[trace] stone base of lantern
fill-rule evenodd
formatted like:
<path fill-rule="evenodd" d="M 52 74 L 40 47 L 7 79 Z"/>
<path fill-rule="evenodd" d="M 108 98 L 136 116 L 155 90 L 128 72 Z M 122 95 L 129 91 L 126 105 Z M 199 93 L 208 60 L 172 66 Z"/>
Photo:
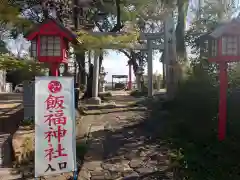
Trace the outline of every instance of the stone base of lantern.
<path fill-rule="evenodd" d="M 105 92 L 105 86 L 103 85 L 102 84 L 99 88 L 99 92 Z"/>
<path fill-rule="evenodd" d="M 87 104 L 100 105 L 101 103 L 101 99 L 98 97 L 93 97 L 87 100 Z"/>

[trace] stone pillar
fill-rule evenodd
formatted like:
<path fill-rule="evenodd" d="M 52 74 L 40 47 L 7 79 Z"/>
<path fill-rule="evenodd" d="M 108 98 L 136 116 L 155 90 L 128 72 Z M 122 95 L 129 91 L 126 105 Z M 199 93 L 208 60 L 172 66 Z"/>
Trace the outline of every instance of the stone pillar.
<path fill-rule="evenodd" d="M 93 86 L 92 93 L 93 97 L 98 97 L 98 90 L 99 74 L 99 57 L 96 51 L 94 53 L 94 61 L 93 76 Z"/>
<path fill-rule="evenodd" d="M 100 80 L 99 88 L 99 92 L 105 92 L 105 86 L 104 82 L 101 82 Z"/>
<path fill-rule="evenodd" d="M 86 86 L 85 87 L 87 90 L 87 85 L 88 81 L 87 83 L 88 79 L 87 72 L 85 76 L 85 80 Z"/>
<path fill-rule="evenodd" d="M 162 88 L 165 89 L 166 87 L 166 67 L 165 63 L 166 62 L 162 62 L 162 67 L 163 75 L 162 84 Z M 162 60 L 164 61 L 164 59 Z"/>
<path fill-rule="evenodd" d="M 100 73 L 99 86 L 99 92 L 105 92 L 105 83 L 104 78 L 106 76 L 102 73 Z"/>
<path fill-rule="evenodd" d="M 101 104 L 101 100 L 98 96 L 98 91 L 99 75 L 99 56 L 97 51 L 95 51 L 94 54 L 94 61 L 93 76 L 93 80 L 92 84 L 93 82 L 92 89 L 92 99 L 91 97 L 88 101 L 89 104 Z"/>
<path fill-rule="evenodd" d="M 129 64 L 129 79 L 128 86 L 128 90 L 132 90 L 132 66 L 133 65 Z"/>
<path fill-rule="evenodd" d="M 152 56 L 152 42 L 151 40 L 147 40 L 147 44 L 148 54 L 147 58 L 148 62 L 148 97 L 152 97 L 153 95 L 153 64 L 152 59 L 153 61 Z"/>
<path fill-rule="evenodd" d="M 161 85 L 161 76 L 159 74 L 156 76 L 157 86 L 157 91 L 160 91 L 161 87 L 160 83 Z"/>
<path fill-rule="evenodd" d="M 138 73 L 136 76 L 136 80 L 137 90 L 140 91 L 141 91 L 140 77 L 140 75 Z"/>

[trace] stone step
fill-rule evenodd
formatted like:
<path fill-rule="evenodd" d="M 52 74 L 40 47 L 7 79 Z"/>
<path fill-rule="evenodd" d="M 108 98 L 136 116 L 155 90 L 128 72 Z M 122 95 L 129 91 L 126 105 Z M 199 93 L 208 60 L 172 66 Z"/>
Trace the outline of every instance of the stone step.
<path fill-rule="evenodd" d="M 0 180 L 17 180 L 22 178 L 21 174 L 17 172 L 14 168 L 0 168 Z"/>

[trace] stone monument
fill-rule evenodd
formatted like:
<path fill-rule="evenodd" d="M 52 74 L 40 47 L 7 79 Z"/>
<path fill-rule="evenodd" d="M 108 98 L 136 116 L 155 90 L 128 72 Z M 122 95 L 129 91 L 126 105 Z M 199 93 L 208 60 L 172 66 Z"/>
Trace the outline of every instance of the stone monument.
<path fill-rule="evenodd" d="M 106 73 L 104 67 L 101 67 L 99 81 L 99 92 L 105 92 L 105 86 L 106 80 L 105 82 L 105 77 L 107 73 L 107 71 Z"/>

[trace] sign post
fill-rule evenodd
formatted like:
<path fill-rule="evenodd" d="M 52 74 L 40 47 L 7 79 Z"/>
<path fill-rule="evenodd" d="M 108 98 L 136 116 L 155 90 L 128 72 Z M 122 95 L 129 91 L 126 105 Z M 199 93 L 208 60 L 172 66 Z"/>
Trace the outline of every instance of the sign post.
<path fill-rule="evenodd" d="M 59 174 L 67 172 L 77 172 L 76 161 L 76 151 L 75 118 L 74 91 L 74 81 L 73 77 L 36 77 L 35 82 L 35 178 L 56 174 Z"/>
<path fill-rule="evenodd" d="M 35 116 L 34 112 L 35 102 L 34 104 L 35 99 L 34 101 L 35 95 L 35 86 L 34 82 L 28 81 L 24 81 L 23 84 L 23 97 L 24 113 L 24 120 L 30 120 L 34 121 L 34 116 Z"/>

